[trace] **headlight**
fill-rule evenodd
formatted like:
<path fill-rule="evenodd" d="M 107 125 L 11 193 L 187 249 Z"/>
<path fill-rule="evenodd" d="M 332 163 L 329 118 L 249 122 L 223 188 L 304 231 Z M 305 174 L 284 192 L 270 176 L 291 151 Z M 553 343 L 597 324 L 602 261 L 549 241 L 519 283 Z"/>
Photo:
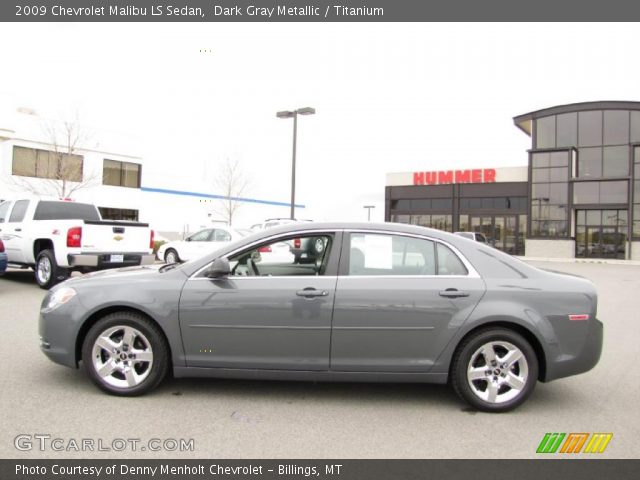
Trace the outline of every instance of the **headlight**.
<path fill-rule="evenodd" d="M 77 293 L 74 288 L 68 287 L 64 287 L 57 290 L 51 294 L 43 310 L 47 312 L 55 309 L 71 300 Z"/>

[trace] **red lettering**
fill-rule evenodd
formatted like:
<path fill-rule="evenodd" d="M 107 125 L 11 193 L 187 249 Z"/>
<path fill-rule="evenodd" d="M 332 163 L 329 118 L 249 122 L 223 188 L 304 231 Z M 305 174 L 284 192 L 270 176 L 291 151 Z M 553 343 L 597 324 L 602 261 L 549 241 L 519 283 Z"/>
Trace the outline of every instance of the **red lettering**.
<path fill-rule="evenodd" d="M 435 185 L 437 182 L 437 172 L 426 172 L 426 184 L 429 185 Z"/>
<path fill-rule="evenodd" d="M 441 184 L 449 184 L 453 182 L 454 174 L 453 176 L 453 171 L 440 171 L 442 172 L 438 172 L 438 183 Z"/>
<path fill-rule="evenodd" d="M 416 185 L 424 185 L 424 172 L 414 172 L 413 175 L 413 184 Z"/>
<path fill-rule="evenodd" d="M 472 183 L 481 183 L 482 181 L 482 170 L 477 169 L 473 169 L 471 173 L 472 177 Z"/>
<path fill-rule="evenodd" d="M 484 182 L 487 183 L 495 183 L 496 179 L 496 170 L 494 169 L 485 169 L 484 172 Z"/>
<path fill-rule="evenodd" d="M 469 183 L 470 181 L 470 172 L 469 170 L 459 171 L 459 170 L 455 172 L 455 183 Z"/>

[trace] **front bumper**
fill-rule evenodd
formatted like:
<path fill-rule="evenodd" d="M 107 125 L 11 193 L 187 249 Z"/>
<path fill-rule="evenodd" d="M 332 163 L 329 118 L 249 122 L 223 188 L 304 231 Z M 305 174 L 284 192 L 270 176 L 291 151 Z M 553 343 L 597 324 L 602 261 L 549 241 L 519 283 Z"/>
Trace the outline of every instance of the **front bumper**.
<path fill-rule="evenodd" d="M 97 253 L 75 254 L 71 254 L 67 256 L 68 262 L 70 267 L 89 267 L 95 269 L 104 269 L 143 265 L 150 265 L 156 262 L 154 254 L 140 253 L 123 253 L 111 252 L 109 253 Z M 123 262 L 112 262 L 112 255 L 123 255 Z"/>

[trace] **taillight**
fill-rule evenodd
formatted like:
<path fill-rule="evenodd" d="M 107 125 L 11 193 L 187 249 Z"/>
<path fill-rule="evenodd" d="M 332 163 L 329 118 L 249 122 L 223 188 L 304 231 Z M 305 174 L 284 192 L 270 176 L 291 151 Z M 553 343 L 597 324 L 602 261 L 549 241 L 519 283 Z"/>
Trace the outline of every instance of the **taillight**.
<path fill-rule="evenodd" d="M 300 238 L 296 238 L 295 240 L 294 238 L 294 248 L 301 248 L 301 240 Z"/>
<path fill-rule="evenodd" d="M 150 241 L 149 248 L 152 249 L 154 248 L 154 240 L 155 234 L 153 230 L 151 230 L 150 233 Z"/>
<path fill-rule="evenodd" d="M 0 242 L 0 253 L 4 252 L 5 250 L 4 244 L 3 243 L 1 239 Z"/>
<path fill-rule="evenodd" d="M 258 248 L 258 252 L 263 253 L 268 253 L 272 252 L 272 250 L 270 246 L 265 246 Z"/>
<path fill-rule="evenodd" d="M 72 247 L 77 248 L 81 247 L 82 231 L 82 227 L 73 227 L 68 230 L 67 235 L 67 247 Z"/>

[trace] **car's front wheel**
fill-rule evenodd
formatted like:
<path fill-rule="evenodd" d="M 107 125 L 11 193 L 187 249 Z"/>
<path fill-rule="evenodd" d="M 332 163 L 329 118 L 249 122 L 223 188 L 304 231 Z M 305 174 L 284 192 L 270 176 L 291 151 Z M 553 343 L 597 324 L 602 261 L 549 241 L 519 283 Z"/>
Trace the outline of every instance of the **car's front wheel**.
<path fill-rule="evenodd" d="M 535 351 L 526 339 L 514 331 L 502 328 L 490 328 L 477 332 L 462 342 L 454 355 L 451 371 L 451 382 L 457 394 L 476 409 L 489 412 L 504 412 L 515 408 L 524 402 L 534 389 L 538 376 L 538 361 Z"/>
<path fill-rule="evenodd" d="M 167 373 L 169 360 L 169 350 L 165 339 L 158 327 L 151 321 L 142 315 L 131 312 L 117 312 L 108 315 L 99 320 L 88 332 L 83 342 L 82 355 L 84 367 L 92 381 L 101 389 L 111 394 L 126 396 L 134 396 L 143 394 L 153 389 L 163 380 Z"/>

